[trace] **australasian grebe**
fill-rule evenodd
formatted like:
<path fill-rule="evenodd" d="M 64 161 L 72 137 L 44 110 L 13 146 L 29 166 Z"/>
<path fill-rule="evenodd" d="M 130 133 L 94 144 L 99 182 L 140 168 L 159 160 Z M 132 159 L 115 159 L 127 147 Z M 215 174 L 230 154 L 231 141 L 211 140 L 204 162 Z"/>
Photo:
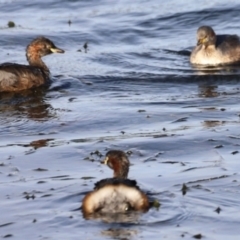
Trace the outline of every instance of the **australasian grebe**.
<path fill-rule="evenodd" d="M 64 53 L 64 50 L 56 47 L 53 42 L 48 39 L 44 37 L 38 37 L 29 44 L 26 49 L 26 58 L 30 65 L 24 65 L 13 63 L 4 63 L 0 65 L 0 92 L 12 92 L 19 91 L 36 87 L 43 85 L 49 80 L 50 72 L 48 68 L 42 60 L 41 57 L 48 55 L 52 53 Z"/>
<path fill-rule="evenodd" d="M 190 57 L 190 62 L 194 64 L 207 65 L 232 64 L 233 63 L 240 62 L 240 41 L 238 35 L 216 35 L 213 29 L 209 26 L 201 26 L 197 31 L 197 46 L 193 50 Z"/>
<path fill-rule="evenodd" d="M 109 166 L 114 172 L 114 177 L 112 178 L 104 179 L 96 183 L 94 191 L 87 194 L 84 198 L 82 204 L 82 210 L 85 217 L 88 215 L 96 213 L 106 214 L 119 213 L 126 213 L 130 211 L 139 211 L 144 212 L 148 211 L 149 207 L 149 202 L 148 198 L 145 193 L 142 192 L 137 185 L 136 181 L 134 180 L 127 179 L 129 168 L 130 163 L 127 156 L 123 151 L 116 150 L 112 150 L 107 153 L 103 163 Z"/>

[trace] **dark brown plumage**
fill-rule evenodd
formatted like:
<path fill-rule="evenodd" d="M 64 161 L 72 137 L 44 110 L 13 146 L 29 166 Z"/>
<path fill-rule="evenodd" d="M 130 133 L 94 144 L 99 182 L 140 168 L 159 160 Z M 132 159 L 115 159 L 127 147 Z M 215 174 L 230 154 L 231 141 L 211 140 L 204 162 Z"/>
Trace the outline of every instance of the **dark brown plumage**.
<path fill-rule="evenodd" d="M 4 63 L 0 65 L 0 92 L 14 92 L 28 89 L 46 84 L 48 81 L 50 76 L 50 72 L 48 68 L 42 60 L 41 57 L 48 55 L 52 53 L 64 53 L 64 50 L 56 47 L 53 42 L 48 39 L 44 37 L 38 37 L 29 44 L 26 49 L 26 58 L 30 65 L 25 65 L 14 63 Z"/>

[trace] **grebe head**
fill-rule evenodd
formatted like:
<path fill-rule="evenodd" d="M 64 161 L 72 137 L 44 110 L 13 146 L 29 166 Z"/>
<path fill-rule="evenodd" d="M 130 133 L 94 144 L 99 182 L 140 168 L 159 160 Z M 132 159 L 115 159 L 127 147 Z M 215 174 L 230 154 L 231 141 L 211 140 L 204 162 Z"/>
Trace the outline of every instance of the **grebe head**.
<path fill-rule="evenodd" d="M 48 55 L 52 53 L 64 53 L 64 50 L 60 49 L 61 48 L 56 47 L 52 41 L 44 37 L 39 37 L 35 39 L 27 46 L 26 51 L 26 55 L 28 60 L 34 57 L 36 58 L 36 57 L 40 58 L 44 56 Z"/>
<path fill-rule="evenodd" d="M 215 45 L 216 43 L 216 35 L 213 29 L 209 26 L 201 26 L 197 31 L 197 45 L 204 45 L 206 47 L 211 45 Z"/>
<path fill-rule="evenodd" d="M 108 165 L 114 172 L 114 177 L 119 178 L 123 178 L 123 179 L 127 178 L 128 174 L 129 168 L 130 163 L 127 156 L 123 151 L 117 150 L 111 150 L 106 153 L 106 157 L 105 158 L 101 163 Z"/>

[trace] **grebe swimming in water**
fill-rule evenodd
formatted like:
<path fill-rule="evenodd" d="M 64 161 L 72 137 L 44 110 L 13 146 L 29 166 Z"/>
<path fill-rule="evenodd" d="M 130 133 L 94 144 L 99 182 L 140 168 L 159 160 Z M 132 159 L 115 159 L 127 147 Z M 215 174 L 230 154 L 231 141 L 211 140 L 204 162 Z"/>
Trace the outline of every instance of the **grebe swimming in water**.
<path fill-rule="evenodd" d="M 240 41 L 238 35 L 216 35 L 213 29 L 209 26 L 201 26 L 197 31 L 197 46 L 193 50 L 190 57 L 190 62 L 194 64 L 205 65 L 210 65 L 229 64 L 233 63 L 240 62 Z"/>
<path fill-rule="evenodd" d="M 50 76 L 50 72 L 48 68 L 42 60 L 41 57 L 48 55 L 52 53 L 64 53 L 64 50 L 56 47 L 53 42 L 48 39 L 44 37 L 38 37 L 29 44 L 26 49 L 26 58 L 30 65 L 25 65 L 13 63 L 6 63 L 0 64 L 0 92 L 12 92 L 24 90 L 43 85 L 48 82 Z"/>
<path fill-rule="evenodd" d="M 116 150 L 112 150 L 107 153 L 103 163 L 109 166 L 114 172 L 113 178 L 104 179 L 96 183 L 94 191 L 87 194 L 84 198 L 82 204 L 82 210 L 85 217 L 88 215 L 96 213 L 104 214 L 121 213 L 126 213 L 130 211 L 139 211 L 144 212 L 148 211 L 150 206 L 148 198 L 145 193 L 142 192 L 137 185 L 136 181 L 134 180 L 127 179 L 129 168 L 130 163 L 127 156 L 123 151 Z"/>

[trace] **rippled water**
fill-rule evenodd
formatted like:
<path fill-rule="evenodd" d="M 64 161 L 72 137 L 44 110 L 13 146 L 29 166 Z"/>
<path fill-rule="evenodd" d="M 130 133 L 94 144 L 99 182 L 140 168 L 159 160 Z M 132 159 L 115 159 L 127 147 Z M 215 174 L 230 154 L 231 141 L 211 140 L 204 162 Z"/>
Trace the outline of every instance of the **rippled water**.
<path fill-rule="evenodd" d="M 0 193 L 1 203 L 0 236 L 16 239 L 117 239 L 191 239 L 195 238 L 214 239 L 238 239 L 240 219 L 238 213 L 240 209 L 239 160 L 239 101 L 240 97 L 239 78 L 240 68 L 236 66 L 197 69 L 189 64 L 189 54 L 196 41 L 196 30 L 201 25 L 211 25 L 217 33 L 239 34 L 240 8 L 238 1 L 167 1 L 99 1 L 22 1 L 0 1 L 0 28 L 1 62 L 11 62 L 26 63 L 24 48 L 35 36 L 44 35 L 66 51 L 63 55 L 52 55 L 43 59 L 52 71 L 53 82 L 49 89 L 42 88 L 15 94 L 0 94 L 0 117 L 0 153 Z M 108 149 L 119 149 L 132 152 L 130 178 L 137 179 L 139 184 L 151 197 L 161 203 L 160 210 L 153 209 L 136 220 L 128 223 L 107 223 L 103 221 L 85 220 L 79 210 L 83 196 L 94 187 L 94 181 L 111 176 L 112 172 L 100 164 L 98 150 L 103 156 Z M 7 28 L 8 21 L 15 21 L 16 28 Z"/>

